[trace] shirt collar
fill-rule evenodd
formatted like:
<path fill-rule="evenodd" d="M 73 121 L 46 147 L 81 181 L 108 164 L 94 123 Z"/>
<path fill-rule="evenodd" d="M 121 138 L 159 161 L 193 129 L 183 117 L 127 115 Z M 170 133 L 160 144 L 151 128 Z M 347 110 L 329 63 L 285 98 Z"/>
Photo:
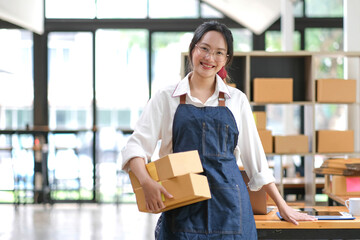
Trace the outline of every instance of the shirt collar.
<path fill-rule="evenodd" d="M 191 76 L 192 72 L 190 72 L 178 83 L 172 95 L 172 97 L 176 97 L 180 96 L 184 94 L 190 94 L 189 76 Z M 219 92 L 221 92 L 225 93 L 225 97 L 227 98 L 231 98 L 231 93 L 230 95 L 229 89 L 227 85 L 221 78 L 220 76 L 216 75 L 216 84 L 215 93 L 217 96 Z"/>

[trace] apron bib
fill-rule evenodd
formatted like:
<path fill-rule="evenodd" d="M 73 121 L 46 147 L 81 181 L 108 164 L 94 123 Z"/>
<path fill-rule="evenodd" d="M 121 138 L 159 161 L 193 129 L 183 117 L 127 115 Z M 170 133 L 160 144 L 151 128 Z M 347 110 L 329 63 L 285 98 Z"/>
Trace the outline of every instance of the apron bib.
<path fill-rule="evenodd" d="M 237 165 L 235 157 L 233 153 L 236 146 L 239 132 L 234 117 L 229 109 L 225 105 L 224 93 L 219 93 L 219 107 L 197 107 L 185 103 L 186 94 L 181 96 L 180 103 L 175 113 L 173 125 L 173 153 L 194 150 L 198 150 L 204 171 L 202 174 L 207 176 L 211 193 L 211 199 L 164 212 L 160 217 L 157 225 L 155 235 L 157 239 L 171 240 L 176 239 L 257 239 L 255 224 L 247 189 Z"/>

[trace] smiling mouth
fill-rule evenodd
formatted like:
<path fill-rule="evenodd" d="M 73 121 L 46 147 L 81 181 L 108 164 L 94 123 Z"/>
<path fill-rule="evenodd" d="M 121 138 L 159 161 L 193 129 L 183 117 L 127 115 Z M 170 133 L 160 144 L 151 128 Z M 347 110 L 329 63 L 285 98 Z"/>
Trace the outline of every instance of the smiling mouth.
<path fill-rule="evenodd" d="M 206 64 L 206 63 L 201 62 L 201 65 L 207 68 L 213 68 L 216 66 Z"/>

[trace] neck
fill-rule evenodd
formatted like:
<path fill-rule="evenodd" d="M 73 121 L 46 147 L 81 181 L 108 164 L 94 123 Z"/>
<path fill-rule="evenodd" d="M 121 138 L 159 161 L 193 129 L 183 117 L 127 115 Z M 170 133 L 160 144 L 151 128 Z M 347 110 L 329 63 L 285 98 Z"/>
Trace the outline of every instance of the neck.
<path fill-rule="evenodd" d="M 189 78 L 190 89 L 191 93 L 192 96 L 197 98 L 203 103 L 205 103 L 208 98 L 213 94 L 215 90 L 216 82 L 215 76 L 214 76 L 210 78 L 203 78 L 199 76 L 192 74 Z"/>
<path fill-rule="evenodd" d="M 190 83 L 190 88 L 191 90 L 202 91 L 212 91 L 212 93 L 215 89 L 216 80 L 215 76 L 210 77 L 208 78 L 204 78 L 195 74 L 193 74 L 189 77 Z"/>

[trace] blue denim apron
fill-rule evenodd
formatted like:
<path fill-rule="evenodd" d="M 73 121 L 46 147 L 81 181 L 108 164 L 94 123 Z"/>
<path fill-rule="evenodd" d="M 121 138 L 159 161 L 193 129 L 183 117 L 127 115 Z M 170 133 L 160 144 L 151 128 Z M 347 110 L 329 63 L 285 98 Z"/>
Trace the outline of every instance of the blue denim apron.
<path fill-rule="evenodd" d="M 211 194 L 211 199 L 164 212 L 160 217 L 157 224 L 154 237 L 159 240 L 194 239 L 221 239 L 225 240 L 244 239 L 248 240 L 257 239 L 257 234 L 252 210 L 247 189 L 240 172 L 235 159 L 234 152 L 239 134 L 234 116 L 231 112 L 225 105 L 225 99 L 223 93 L 219 93 L 219 107 L 196 107 L 189 104 L 185 104 L 185 95 L 181 96 L 181 100 L 174 117 L 173 128 L 173 153 L 194 150 L 198 150 L 204 170 L 203 174 L 208 178 Z"/>

